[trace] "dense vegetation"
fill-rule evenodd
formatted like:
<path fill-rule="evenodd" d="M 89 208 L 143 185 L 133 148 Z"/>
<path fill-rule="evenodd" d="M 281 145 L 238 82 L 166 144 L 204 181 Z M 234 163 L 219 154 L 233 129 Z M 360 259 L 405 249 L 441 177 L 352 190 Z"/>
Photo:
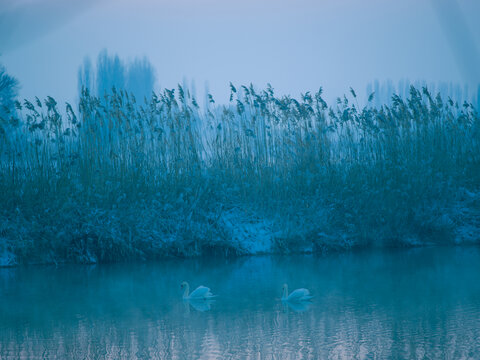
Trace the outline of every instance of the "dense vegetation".
<path fill-rule="evenodd" d="M 53 98 L 16 103 L 16 112 L 0 122 L 0 254 L 10 254 L 10 262 L 97 262 L 179 256 L 266 252 L 318 251 L 373 246 L 408 246 L 435 243 L 479 242 L 480 224 L 480 120 L 477 110 L 468 103 L 460 104 L 412 87 L 408 98 L 393 96 L 391 105 L 378 107 L 372 105 L 373 95 L 366 106 L 360 108 L 354 90 L 330 108 L 322 98 L 322 92 L 304 94 L 299 98 L 277 97 L 271 87 L 259 92 L 253 86 L 236 88 L 232 85 L 229 105 L 217 105 L 209 94 L 207 107 L 201 109 L 187 89 L 166 90 L 141 103 L 120 90 L 100 98 L 83 91 L 77 112 L 68 104 L 63 112 Z"/>

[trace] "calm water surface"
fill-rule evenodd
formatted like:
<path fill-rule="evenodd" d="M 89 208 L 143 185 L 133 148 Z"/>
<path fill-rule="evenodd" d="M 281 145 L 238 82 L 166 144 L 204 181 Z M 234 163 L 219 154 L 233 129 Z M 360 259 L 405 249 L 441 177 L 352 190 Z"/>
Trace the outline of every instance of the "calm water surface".
<path fill-rule="evenodd" d="M 251 359 L 350 359 L 421 359 L 425 358 L 480 359 L 480 252 L 478 248 L 426 248 L 413 250 L 375 251 L 325 256 L 249 257 L 232 260 L 172 260 L 151 264 L 47 267 L 0 269 L 0 359 L 35 358 L 96 358 Z M 202 284 L 209 286 L 218 297 L 213 303 L 183 303 L 180 282 L 188 280 L 192 288 Z M 299 305 L 282 304 L 279 300 L 284 281 L 292 288 L 307 286 L 315 296 L 311 304 Z"/>

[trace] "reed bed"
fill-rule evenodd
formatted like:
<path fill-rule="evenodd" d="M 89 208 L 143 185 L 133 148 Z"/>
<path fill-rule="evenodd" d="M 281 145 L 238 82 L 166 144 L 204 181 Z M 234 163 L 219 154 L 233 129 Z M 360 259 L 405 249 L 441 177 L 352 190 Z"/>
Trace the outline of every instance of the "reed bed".
<path fill-rule="evenodd" d="M 478 111 L 469 103 L 462 104 L 430 94 L 428 90 L 411 87 L 408 99 L 393 95 L 391 105 L 373 106 L 373 94 L 366 105 L 360 107 L 354 90 L 329 107 L 322 97 L 322 91 L 302 94 L 298 99 L 288 96 L 276 96 L 272 86 L 260 91 L 251 86 L 236 87 L 230 84 L 230 103 L 219 106 L 209 94 L 206 107 L 200 107 L 187 88 L 166 89 L 141 102 L 125 91 L 114 90 L 100 99 L 83 90 L 77 111 L 69 103 L 62 107 L 52 98 L 16 103 L 17 113 L 0 122 L 0 251 L 6 264 L 23 263 L 99 262 L 154 259 L 169 256 L 221 255 L 266 252 L 320 251 L 375 246 L 405 246 L 467 242 L 478 243 L 480 226 L 480 119 Z"/>

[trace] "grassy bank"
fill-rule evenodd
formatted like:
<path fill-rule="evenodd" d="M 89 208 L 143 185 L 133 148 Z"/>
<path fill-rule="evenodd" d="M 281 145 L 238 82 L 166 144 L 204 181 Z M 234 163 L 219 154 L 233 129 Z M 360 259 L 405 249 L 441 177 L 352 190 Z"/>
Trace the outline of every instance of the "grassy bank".
<path fill-rule="evenodd" d="M 210 96 L 207 106 L 200 108 L 194 98 L 185 89 L 166 90 L 141 104 L 123 92 L 116 91 L 100 100 L 84 91 L 77 111 L 67 104 L 64 111 L 52 98 L 40 101 L 17 103 L 17 114 L 0 121 L 0 250 L 4 264 L 22 263 L 97 262 L 151 259 L 167 256 L 184 256 L 270 252 L 318 251 L 373 246 L 407 246 L 435 243 L 479 242 L 480 228 L 480 114 L 469 104 L 458 104 L 431 94 L 425 89 L 412 88 L 407 99 L 394 96 L 392 105 L 379 108 L 370 105 L 359 107 L 354 91 L 329 107 L 319 93 L 304 93 L 299 99 L 275 96 L 272 87 L 258 92 L 252 87 L 231 87 L 231 102 L 227 105 L 217 105 Z"/>

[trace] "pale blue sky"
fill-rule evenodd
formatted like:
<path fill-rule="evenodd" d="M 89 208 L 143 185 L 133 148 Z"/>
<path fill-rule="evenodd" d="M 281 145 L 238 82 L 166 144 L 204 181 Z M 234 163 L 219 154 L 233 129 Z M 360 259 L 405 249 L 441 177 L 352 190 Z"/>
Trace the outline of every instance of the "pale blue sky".
<path fill-rule="evenodd" d="M 270 82 L 277 91 L 294 95 L 323 86 L 328 97 L 342 95 L 352 86 L 363 94 L 367 82 L 389 78 L 395 81 L 405 78 L 430 81 L 479 82 L 479 72 L 474 65 L 480 46 L 480 0 L 457 0 L 459 13 L 452 12 L 452 0 L 287 0 L 177 0 L 173 1 L 135 0 L 72 1 L 62 0 L 0 0 L 0 60 L 21 83 L 21 97 L 27 97 L 51 95 L 62 101 L 71 101 L 76 97 L 78 67 L 86 54 L 95 59 L 100 50 L 105 48 L 127 60 L 139 56 L 147 56 L 156 68 L 158 82 L 161 87 L 174 87 L 185 79 L 195 81 L 197 89 L 202 90 L 207 81 L 213 96 L 223 101 L 228 97 L 228 83 L 247 84 L 251 82 L 260 87 Z M 457 27 L 459 18 L 464 25 Z M 464 39 L 465 30 L 471 34 Z"/>

